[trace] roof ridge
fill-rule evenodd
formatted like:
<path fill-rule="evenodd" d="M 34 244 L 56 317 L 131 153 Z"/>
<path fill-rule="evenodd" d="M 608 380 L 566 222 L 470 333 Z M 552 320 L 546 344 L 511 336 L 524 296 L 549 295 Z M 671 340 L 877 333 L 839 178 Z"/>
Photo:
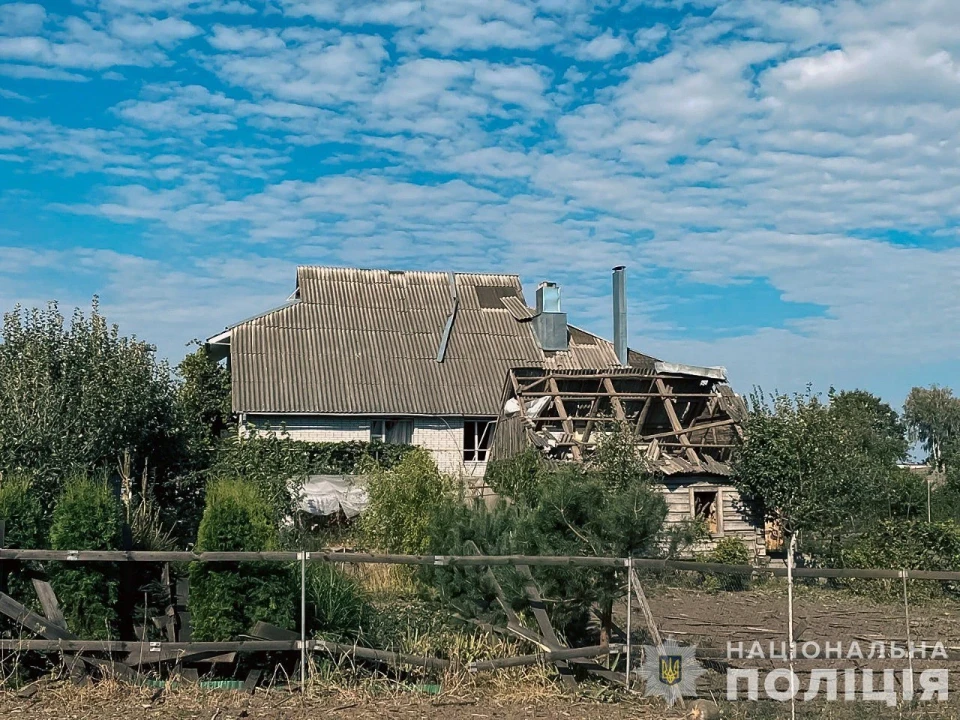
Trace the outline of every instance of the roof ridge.
<path fill-rule="evenodd" d="M 306 265 L 302 264 L 297 266 L 297 273 L 304 269 L 317 270 L 342 270 L 358 272 L 375 272 L 396 274 L 417 273 L 447 276 L 451 271 L 441 270 L 401 269 L 395 269 L 379 267 L 364 267 L 333 265 L 318 265 L 320 264 Z M 520 275 L 516 273 L 494 272 L 459 271 L 452 271 L 456 275 L 467 275 L 494 276 L 515 278 L 519 279 Z"/>

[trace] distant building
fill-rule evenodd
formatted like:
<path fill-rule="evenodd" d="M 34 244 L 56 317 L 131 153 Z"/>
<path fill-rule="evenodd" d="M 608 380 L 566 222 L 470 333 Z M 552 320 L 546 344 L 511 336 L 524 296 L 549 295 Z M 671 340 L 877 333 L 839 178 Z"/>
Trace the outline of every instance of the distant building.
<path fill-rule="evenodd" d="M 232 403 L 242 425 L 286 432 L 291 438 L 314 441 L 380 440 L 420 445 L 431 452 L 441 470 L 458 476 L 480 491 L 487 464 L 494 456 L 504 458 L 532 443 L 550 457 L 576 461 L 589 451 L 603 431 L 599 412 L 633 423 L 646 443 L 650 466 L 663 473 L 671 521 L 702 516 L 716 539 L 728 534 L 742 535 L 759 554 L 763 554 L 763 533 L 745 520 L 726 463 L 738 430 L 742 403 L 726 384 L 722 369 L 671 365 L 627 348 L 622 284 L 616 323 L 619 354 L 613 343 L 569 324 L 560 304 L 560 287 L 541 282 L 533 309 L 526 305 L 518 275 L 373 270 L 329 267 L 299 267 L 295 291 L 286 304 L 232 326 L 206 341 L 211 354 L 228 360 L 232 379 Z"/>

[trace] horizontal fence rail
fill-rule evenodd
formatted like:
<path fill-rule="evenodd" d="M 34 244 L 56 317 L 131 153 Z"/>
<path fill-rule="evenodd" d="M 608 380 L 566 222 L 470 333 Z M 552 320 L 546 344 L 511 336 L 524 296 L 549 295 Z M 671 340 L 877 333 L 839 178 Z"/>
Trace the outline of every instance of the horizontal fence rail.
<path fill-rule="evenodd" d="M 354 564 L 386 564 L 453 567 L 538 566 L 556 566 L 610 568 L 627 568 L 725 574 L 787 577 L 787 568 L 737 565 L 678 560 L 569 556 L 401 555 L 323 551 L 303 553 L 292 551 L 258 552 L 120 551 L 71 551 L 0 549 L 0 560 L 23 561 L 107 562 L 175 563 L 186 562 L 217 563 L 256 562 L 320 562 Z M 850 579 L 904 579 L 939 581 L 960 581 L 960 572 L 899 569 L 831 568 L 798 568 L 793 569 L 794 577 Z"/>

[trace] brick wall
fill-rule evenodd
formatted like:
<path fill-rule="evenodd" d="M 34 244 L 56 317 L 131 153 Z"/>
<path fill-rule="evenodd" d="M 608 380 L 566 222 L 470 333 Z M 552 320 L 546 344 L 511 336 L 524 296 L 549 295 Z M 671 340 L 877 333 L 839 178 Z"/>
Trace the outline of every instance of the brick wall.
<path fill-rule="evenodd" d="M 486 462 L 463 462 L 463 418 L 414 418 L 412 443 L 430 451 L 442 472 L 459 477 L 470 478 L 482 478 L 486 468 Z M 316 442 L 369 441 L 371 417 L 341 417 L 249 416 L 248 422 L 277 431 L 283 426 L 291 439 Z"/>

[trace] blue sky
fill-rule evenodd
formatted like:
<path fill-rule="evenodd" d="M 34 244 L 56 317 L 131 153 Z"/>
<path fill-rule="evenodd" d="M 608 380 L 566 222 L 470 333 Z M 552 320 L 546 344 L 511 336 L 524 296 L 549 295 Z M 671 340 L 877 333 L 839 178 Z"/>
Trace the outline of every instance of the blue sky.
<path fill-rule="evenodd" d="M 610 267 L 628 265 L 631 346 L 673 361 L 727 366 L 736 388 L 866 387 L 898 405 L 912 384 L 952 384 L 960 365 L 960 257 L 956 229 L 960 212 L 960 4 L 950 0 L 877 0 L 869 2 L 488 0 L 63 0 L 0 4 L 0 305 L 85 304 L 97 292 L 110 317 L 177 360 L 187 342 L 282 301 L 292 289 L 296 264 L 514 272 L 523 276 L 529 296 L 539 279 L 559 282 L 573 323 L 610 335 Z"/>

